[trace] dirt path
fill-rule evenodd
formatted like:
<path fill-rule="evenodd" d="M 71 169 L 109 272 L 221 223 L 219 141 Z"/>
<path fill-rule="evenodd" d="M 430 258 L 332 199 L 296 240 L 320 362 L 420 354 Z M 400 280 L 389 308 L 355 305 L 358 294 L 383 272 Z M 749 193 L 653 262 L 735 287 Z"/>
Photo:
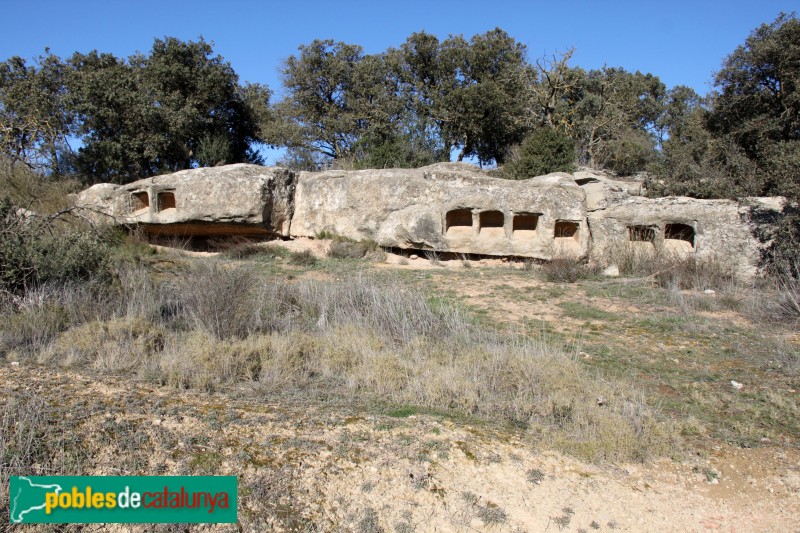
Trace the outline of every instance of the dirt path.
<path fill-rule="evenodd" d="M 708 458 L 679 462 L 664 459 L 648 465 L 593 466 L 557 453 L 537 451 L 522 436 L 427 415 L 400 417 L 365 415 L 359 410 L 237 398 L 235 392 L 210 394 L 180 391 L 121 379 L 51 371 L 34 366 L 6 366 L 0 369 L 0 403 L 7 404 L 11 398 L 38 397 L 74 419 L 74 432 L 85 437 L 88 454 L 84 474 L 128 474 L 135 464 L 143 472 L 169 474 L 206 473 L 237 475 L 242 496 L 239 513 L 244 531 L 285 530 L 312 521 L 322 530 L 389 531 L 800 531 L 800 452 L 778 448 L 738 449 L 720 446 Z M 134 461 L 140 451 L 125 444 L 133 440 L 148 452 Z M 96 437 L 108 434 L 111 427 L 116 440 Z"/>

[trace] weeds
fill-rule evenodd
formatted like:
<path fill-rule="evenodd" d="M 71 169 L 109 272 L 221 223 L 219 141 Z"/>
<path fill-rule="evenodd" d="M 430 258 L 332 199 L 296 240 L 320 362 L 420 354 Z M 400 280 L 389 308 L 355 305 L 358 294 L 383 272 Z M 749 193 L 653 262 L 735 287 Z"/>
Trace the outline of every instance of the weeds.
<path fill-rule="evenodd" d="M 581 279 L 584 279 L 596 273 L 593 268 L 574 257 L 566 255 L 558 255 L 542 265 L 542 272 L 545 280 L 552 282 L 565 283 L 573 283 Z"/>
<path fill-rule="evenodd" d="M 641 243 L 617 242 L 603 249 L 600 259 L 603 264 L 617 266 L 622 276 L 652 276 L 658 285 L 663 288 L 694 289 L 700 290 L 709 289 L 728 289 L 739 282 L 736 276 L 734 267 L 730 261 L 715 257 L 699 257 L 693 254 L 683 254 L 654 246 L 634 246 Z"/>
<path fill-rule="evenodd" d="M 259 295 L 252 292 L 256 288 L 255 275 L 251 269 L 243 267 L 227 268 L 215 262 L 198 262 L 190 273 L 175 282 L 173 288 L 175 298 L 182 304 L 183 311 L 191 324 L 212 334 L 218 338 L 244 337 L 257 328 L 258 322 L 258 305 Z"/>
<path fill-rule="evenodd" d="M 338 259 L 360 259 L 364 258 L 368 251 L 368 247 L 364 243 L 339 240 L 331 242 L 327 255 L 328 257 Z"/>
<path fill-rule="evenodd" d="M 544 480 L 545 476 L 541 470 L 537 469 L 531 469 L 526 472 L 526 477 L 528 482 L 534 484 L 538 485 Z"/>
<path fill-rule="evenodd" d="M 777 276 L 776 280 L 777 288 L 777 298 L 774 307 L 776 313 L 779 317 L 789 321 L 800 321 L 800 279 L 791 275 L 790 271 L 785 271 Z M 793 270 L 800 271 L 800 265 L 794 265 Z"/>
<path fill-rule="evenodd" d="M 237 260 L 248 259 L 274 259 L 284 257 L 289 253 L 284 247 L 271 244 L 256 243 L 249 241 L 245 241 L 232 244 L 223 242 L 219 243 L 215 243 L 214 248 L 222 250 L 222 255 L 228 258 Z"/>
<path fill-rule="evenodd" d="M 530 338 L 478 328 L 461 307 L 444 300 L 429 300 L 424 293 L 393 280 L 380 281 L 360 275 L 339 281 L 307 281 L 292 283 L 263 278 L 251 268 L 214 261 L 199 261 L 177 280 L 156 282 L 137 269 L 120 274 L 119 298 L 80 318 L 83 299 L 76 299 L 77 309 L 57 312 L 68 318 L 56 322 L 48 334 L 29 342 L 28 356 L 40 362 L 130 374 L 175 387 L 212 391 L 240 383 L 259 390 L 376 402 L 409 414 L 420 408 L 502 421 L 531 430 L 537 440 L 572 450 L 592 460 L 646 457 L 669 449 L 669 433 L 630 388 L 593 379 L 579 365 L 573 355 L 549 344 L 546 338 Z M 552 405 L 570 405 L 570 414 L 553 423 Z M 21 321 L 20 312 L 9 312 L 4 320 Z M 4 343 L 20 343 L 3 331 Z M 602 408 L 594 401 L 601 396 L 609 400 Z"/>
<path fill-rule="evenodd" d="M 300 266 L 314 266 L 317 262 L 316 257 L 312 254 L 310 250 L 305 250 L 301 252 L 291 252 L 289 256 L 289 263 L 293 265 Z"/>
<path fill-rule="evenodd" d="M 443 266 L 439 254 L 435 251 L 429 251 L 431 250 L 423 252 L 425 256 L 432 265 L 439 266 Z"/>

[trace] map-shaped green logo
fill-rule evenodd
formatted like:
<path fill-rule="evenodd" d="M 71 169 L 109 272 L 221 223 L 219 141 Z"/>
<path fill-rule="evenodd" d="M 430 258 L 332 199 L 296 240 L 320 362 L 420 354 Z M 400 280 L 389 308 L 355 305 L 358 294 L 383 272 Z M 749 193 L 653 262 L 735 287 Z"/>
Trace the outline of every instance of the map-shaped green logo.
<path fill-rule="evenodd" d="M 42 484 L 34 482 L 30 478 L 22 476 L 15 476 L 10 479 L 10 519 L 12 523 L 33 522 L 45 514 L 46 500 L 46 493 L 52 493 L 59 494 L 63 490 L 61 486 L 57 484 Z"/>

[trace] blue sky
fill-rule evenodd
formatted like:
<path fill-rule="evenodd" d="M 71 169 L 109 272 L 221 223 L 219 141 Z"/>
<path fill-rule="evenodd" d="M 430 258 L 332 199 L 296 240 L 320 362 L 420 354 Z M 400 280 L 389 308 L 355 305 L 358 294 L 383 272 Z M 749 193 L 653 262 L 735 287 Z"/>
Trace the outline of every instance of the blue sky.
<path fill-rule="evenodd" d="M 3 0 L 0 9 L 4 21 L 0 39 L 0 61 L 16 54 L 30 59 L 42 53 L 45 47 L 63 57 L 77 51 L 98 50 L 124 56 L 149 50 L 155 37 L 172 36 L 191 41 L 201 36 L 214 43 L 214 50 L 230 61 L 242 81 L 266 83 L 280 95 L 279 65 L 301 45 L 318 38 L 329 38 L 362 45 L 367 53 L 379 52 L 391 46 L 399 46 L 411 32 L 424 30 L 444 38 L 451 34 L 475 35 L 499 26 L 527 47 L 530 60 L 575 46 L 572 65 L 590 69 L 608 65 L 657 74 L 669 87 L 685 83 L 704 95 L 711 87 L 712 78 L 725 56 L 732 52 L 759 24 L 772 21 L 780 12 L 797 10 L 796 2 L 769 0 L 704 0 L 668 2 L 579 0 L 551 1 L 416 1 L 390 2 L 285 0 L 281 2 L 212 1 L 69 1 Z"/>

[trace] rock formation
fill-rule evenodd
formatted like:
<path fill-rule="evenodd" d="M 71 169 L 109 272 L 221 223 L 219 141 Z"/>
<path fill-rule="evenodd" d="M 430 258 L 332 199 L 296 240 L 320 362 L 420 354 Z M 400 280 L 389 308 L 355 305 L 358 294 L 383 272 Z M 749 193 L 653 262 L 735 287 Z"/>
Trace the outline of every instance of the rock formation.
<path fill-rule="evenodd" d="M 139 180 L 126 185 L 98 184 L 80 193 L 75 201 L 77 205 L 91 209 L 96 218 L 120 225 L 138 225 L 150 234 L 186 236 L 243 235 L 288 237 L 294 203 L 295 173 L 281 168 L 242 164 L 195 169 Z"/>
<path fill-rule="evenodd" d="M 554 174 L 521 181 L 511 181 L 488 177 L 469 164 L 442 163 L 418 169 L 399 169 L 302 173 L 298 181 L 291 236 L 313 236 L 323 231 L 329 231 L 355 239 L 373 239 L 382 246 L 484 255 L 532 257 L 549 260 L 560 246 L 579 256 L 587 254 L 589 242 L 586 220 L 585 195 L 569 174 Z"/>
<path fill-rule="evenodd" d="M 314 237 L 326 231 L 358 240 L 370 239 L 385 247 L 481 255 L 524 257 L 546 260 L 565 253 L 580 259 L 603 253 L 605 247 L 623 245 L 647 249 L 666 249 L 678 253 L 731 258 L 742 275 L 755 273 L 763 244 L 756 237 L 754 211 L 779 213 L 785 205 L 784 199 L 702 200 L 675 197 L 650 199 L 635 195 L 642 190 L 640 184 L 619 182 L 585 172 L 573 175 L 560 173 L 518 181 L 495 178 L 469 164 L 441 163 L 417 169 L 307 172 L 298 173 L 282 168 L 241 164 L 191 170 L 141 180 L 125 185 L 98 184 L 77 195 L 76 204 L 90 209 L 112 223 L 141 226 L 150 234 L 201 237 L 220 235 L 243 235 L 269 237 Z"/>

